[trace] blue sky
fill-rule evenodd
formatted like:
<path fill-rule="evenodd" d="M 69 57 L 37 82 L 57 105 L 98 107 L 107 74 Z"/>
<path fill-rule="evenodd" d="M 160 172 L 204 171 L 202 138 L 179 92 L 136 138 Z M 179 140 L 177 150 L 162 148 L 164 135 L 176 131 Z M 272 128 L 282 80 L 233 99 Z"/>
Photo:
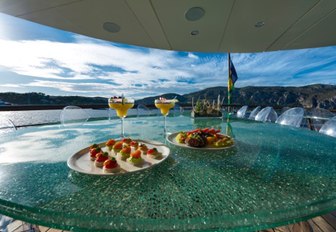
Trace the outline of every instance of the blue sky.
<path fill-rule="evenodd" d="M 227 86 L 227 54 L 221 53 L 197 53 L 170 51 L 133 46 L 103 41 L 55 29 L 26 21 L 6 15 L 0 13 L 0 92 L 42 92 L 52 95 L 102 96 L 106 97 L 123 94 L 136 99 L 166 93 L 177 93 L 182 94 L 197 91 L 208 87 L 219 86 Z M 331 84 L 336 84 L 336 46 L 319 48 L 258 53 L 230 54 L 238 74 L 238 80 L 235 87 L 254 86 L 299 86 L 318 83 Z"/>

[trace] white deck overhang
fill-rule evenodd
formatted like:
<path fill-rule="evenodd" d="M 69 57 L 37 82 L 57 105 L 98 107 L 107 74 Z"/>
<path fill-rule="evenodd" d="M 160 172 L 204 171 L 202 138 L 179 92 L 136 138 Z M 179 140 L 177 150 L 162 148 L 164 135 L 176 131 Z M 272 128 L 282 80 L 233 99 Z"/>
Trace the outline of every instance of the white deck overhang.
<path fill-rule="evenodd" d="M 80 34 L 109 41 L 147 47 L 181 51 L 220 52 L 255 52 L 328 46 L 336 44 L 336 0 L 330 0 L 195 0 L 0 0 L 0 12 L 45 25 Z M 191 12 L 187 13 L 192 8 Z"/>

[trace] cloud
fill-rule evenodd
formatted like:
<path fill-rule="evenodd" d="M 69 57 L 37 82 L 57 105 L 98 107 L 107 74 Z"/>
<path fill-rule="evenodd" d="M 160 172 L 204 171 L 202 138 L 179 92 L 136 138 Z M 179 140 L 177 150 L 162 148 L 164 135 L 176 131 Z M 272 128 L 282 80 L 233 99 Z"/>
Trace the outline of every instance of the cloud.
<path fill-rule="evenodd" d="M 0 87 L 15 88 L 21 88 L 23 87 L 19 84 L 1 84 Z"/>
<path fill-rule="evenodd" d="M 59 42 L 43 40 L 32 40 L 18 41 L 0 40 L 0 49 L 5 55 L 0 56 L 0 66 L 6 69 L 29 78 L 36 77 L 24 86 L 57 89 L 64 92 L 89 94 L 98 93 L 107 96 L 114 92 L 122 92 L 131 95 L 147 96 L 148 92 L 159 94 L 170 92 L 180 91 L 179 93 L 189 92 L 204 85 L 202 78 L 206 80 L 211 80 L 216 84 L 216 79 L 224 74 L 217 74 L 223 70 L 222 65 L 218 66 L 218 59 L 212 59 L 211 56 L 202 58 L 194 54 L 181 55 L 179 52 L 135 47 L 125 47 L 80 36 L 76 36 L 77 41 L 71 42 Z M 175 87 L 180 84 L 183 79 L 185 86 Z"/>
<path fill-rule="evenodd" d="M 182 94 L 214 86 L 226 86 L 227 80 L 227 54 L 193 53 L 187 53 L 120 45 L 77 35 L 68 42 L 61 42 L 45 40 L 0 40 L 0 68 L 16 73 L 29 79 L 29 83 L 14 83 L 9 80 L 1 86 L 15 87 L 38 88 L 45 92 L 51 89 L 55 92 L 71 94 L 80 94 L 90 96 L 104 96 L 119 95 L 123 93 L 128 96 L 141 98 L 155 94 L 159 95 L 168 92 L 173 92 Z M 336 47 L 331 47 L 316 49 L 309 49 L 275 52 L 240 54 L 232 54 L 232 59 L 236 67 L 239 79 L 236 83 L 237 88 L 249 85 L 302 85 L 302 80 L 308 83 L 317 81 L 335 84 L 336 65 L 334 61 L 336 57 Z"/>
<path fill-rule="evenodd" d="M 194 59 L 198 59 L 200 58 L 196 55 L 190 52 L 188 54 L 189 59 L 190 58 Z"/>
<path fill-rule="evenodd" d="M 335 73 L 336 75 L 336 47 L 324 47 L 322 48 L 306 49 L 270 52 L 246 54 L 234 54 L 232 59 L 237 69 L 239 79 L 236 83 L 236 85 L 241 87 L 249 85 L 260 86 L 273 85 L 290 86 L 306 85 L 316 83 L 336 84 Z M 332 76 L 334 80 L 330 80 Z"/>

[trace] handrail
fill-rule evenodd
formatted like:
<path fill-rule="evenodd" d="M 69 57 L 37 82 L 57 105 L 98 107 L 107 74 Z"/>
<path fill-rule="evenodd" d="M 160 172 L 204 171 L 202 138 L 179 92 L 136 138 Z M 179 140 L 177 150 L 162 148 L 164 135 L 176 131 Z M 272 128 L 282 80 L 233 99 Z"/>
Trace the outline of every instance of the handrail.
<path fill-rule="evenodd" d="M 49 110 L 62 109 L 69 105 L 47 105 L 43 104 L 45 105 L 8 105 L 0 106 L 0 111 L 20 111 L 39 110 Z M 85 109 L 89 108 L 92 109 L 104 109 L 109 108 L 107 104 L 77 104 L 75 105 Z M 180 106 L 184 108 L 187 107 L 187 108 L 191 108 L 191 104 L 187 103 L 179 103 Z M 235 108 L 239 108 L 243 106 L 244 105 L 235 104 L 231 104 L 230 107 Z M 272 106 L 273 108 L 277 110 L 285 107 L 287 106 Z M 155 109 L 155 104 L 148 104 L 150 105 L 146 105 L 146 107 Z M 230 106 L 223 103 L 222 108 L 226 108 Z M 330 112 L 332 112 L 336 113 L 336 109 L 329 109 Z M 249 108 L 253 108 L 257 106 L 258 105 L 249 105 Z M 134 108 L 138 108 L 136 103 Z M 267 106 L 260 105 L 262 108 Z M 308 110 L 313 108 L 304 108 Z M 299 106 L 297 107 L 301 107 L 303 106 Z"/>
<path fill-rule="evenodd" d="M 20 111 L 39 110 L 47 110 L 62 109 L 69 105 L 8 105 L 4 106 L 0 106 L 0 111 Z M 83 105 L 81 104 L 77 105 L 76 103 L 76 106 L 83 108 L 100 109 L 109 108 L 107 104 L 89 104 Z"/>

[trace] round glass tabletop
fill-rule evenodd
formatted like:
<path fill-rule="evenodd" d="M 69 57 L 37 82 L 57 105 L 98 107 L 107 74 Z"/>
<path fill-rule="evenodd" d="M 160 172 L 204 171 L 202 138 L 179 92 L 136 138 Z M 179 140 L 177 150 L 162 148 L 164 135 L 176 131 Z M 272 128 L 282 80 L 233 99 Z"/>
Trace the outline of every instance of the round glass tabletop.
<path fill-rule="evenodd" d="M 68 230 L 151 230 L 155 231 L 166 230 L 254 230 L 268 228 L 310 218 L 336 209 L 336 172 L 335 139 L 306 129 L 294 128 L 268 123 L 262 123 L 245 120 L 232 120 L 230 124 L 218 119 L 192 119 L 188 117 L 167 117 L 167 129 L 171 132 L 207 127 L 221 128 L 222 132 L 230 134 L 235 140 L 235 146 L 230 149 L 210 151 L 187 149 L 175 146 L 167 142 L 162 134 L 163 128 L 162 117 L 126 118 L 125 123 L 125 130 L 131 138 L 137 138 L 162 142 L 168 145 L 172 153 L 164 162 L 150 169 L 128 175 L 108 176 L 95 176 L 78 173 L 69 169 L 66 163 L 68 157 L 91 144 L 104 142 L 119 135 L 119 120 L 88 122 L 84 125 L 64 128 L 56 125 L 23 128 L 12 134 L 4 134 L 0 139 L 0 213 L 33 223 Z"/>

